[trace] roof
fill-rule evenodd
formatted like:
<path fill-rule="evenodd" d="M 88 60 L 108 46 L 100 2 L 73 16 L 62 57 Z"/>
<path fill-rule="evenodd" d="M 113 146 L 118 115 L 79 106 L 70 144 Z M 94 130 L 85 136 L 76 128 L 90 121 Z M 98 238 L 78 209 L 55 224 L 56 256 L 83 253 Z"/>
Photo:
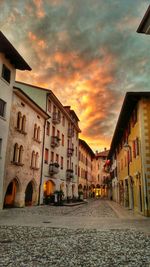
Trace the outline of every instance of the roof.
<path fill-rule="evenodd" d="M 104 150 L 104 151 L 96 153 L 95 156 L 98 157 L 107 157 L 109 152 L 109 150 Z"/>
<path fill-rule="evenodd" d="M 140 24 L 137 30 L 138 33 L 141 33 L 150 34 L 150 4 Z"/>
<path fill-rule="evenodd" d="M 23 58 L 13 46 L 4 35 L 0 30 L 0 52 L 5 54 L 6 58 L 8 58 L 10 61 L 12 65 L 14 65 L 15 68 L 21 70 L 31 70 L 31 68 L 26 62 Z"/>
<path fill-rule="evenodd" d="M 139 100 L 142 98 L 150 98 L 150 92 L 127 92 L 125 96 L 123 104 L 121 109 L 116 127 L 114 133 L 111 144 L 109 153 L 108 154 L 108 158 L 111 158 L 121 139 L 123 137 L 124 131 L 125 130 L 130 119 L 132 113 Z"/>
<path fill-rule="evenodd" d="M 59 100 L 52 91 L 52 90 L 45 88 L 30 84 L 24 82 L 16 81 L 14 82 L 17 84 L 18 84 L 32 87 L 39 90 L 45 91 L 51 98 L 59 107 L 61 110 L 74 125 L 77 131 L 80 132 L 81 132 L 81 131 L 78 125 L 76 125 L 78 124 L 74 122 L 70 115 Z"/>
<path fill-rule="evenodd" d="M 46 119 L 50 118 L 50 117 L 39 105 L 35 102 L 23 91 L 19 88 L 15 86 L 14 85 L 13 89 L 16 94 L 17 95 L 23 99 L 24 100 L 28 99 L 30 102 L 31 104 L 32 102 L 32 107 L 34 106 L 42 116 Z"/>
<path fill-rule="evenodd" d="M 87 141 L 85 141 L 81 139 L 79 139 L 79 146 L 82 145 L 85 149 L 86 150 L 87 150 L 89 154 L 93 157 L 95 157 L 95 155 L 91 148 L 90 147 L 86 142 Z"/>

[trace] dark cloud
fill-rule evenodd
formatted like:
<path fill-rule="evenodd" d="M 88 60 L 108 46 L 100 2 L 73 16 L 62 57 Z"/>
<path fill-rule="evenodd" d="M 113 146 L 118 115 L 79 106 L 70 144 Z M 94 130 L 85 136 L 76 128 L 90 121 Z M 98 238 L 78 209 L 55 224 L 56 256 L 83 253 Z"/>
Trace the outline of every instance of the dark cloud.
<path fill-rule="evenodd" d="M 52 89 L 64 104 L 71 104 L 77 113 L 81 120 L 81 127 L 84 135 L 94 148 L 94 137 L 100 140 L 95 141 L 95 146 L 110 143 L 111 138 L 122 102 L 123 97 L 126 91 L 136 91 L 149 90 L 150 57 L 148 52 L 149 50 L 149 38 L 136 33 L 137 28 L 149 3 L 149 0 L 132 0 L 132 5 L 130 0 L 92 0 L 92 5 L 90 0 L 38 0 L 27 0 L 23 1 L 17 0 L 0 0 L 0 7 L 3 11 L 1 15 L 0 22 L 1 29 L 32 67 L 33 71 L 29 74 L 22 73 L 17 76 L 19 79 Z"/>

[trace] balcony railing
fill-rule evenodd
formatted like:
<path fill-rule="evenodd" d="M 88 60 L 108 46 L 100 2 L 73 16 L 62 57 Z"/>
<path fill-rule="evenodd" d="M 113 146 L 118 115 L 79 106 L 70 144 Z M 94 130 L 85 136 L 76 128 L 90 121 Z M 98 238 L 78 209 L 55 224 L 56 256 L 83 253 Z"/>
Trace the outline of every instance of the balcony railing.
<path fill-rule="evenodd" d="M 52 122 L 55 124 L 59 124 L 61 121 L 61 117 L 60 113 L 56 112 L 55 111 L 52 115 Z"/>
<path fill-rule="evenodd" d="M 57 136 L 51 136 L 51 146 L 54 147 L 59 147 L 60 143 L 60 138 Z"/>
<path fill-rule="evenodd" d="M 74 150 L 73 148 L 68 148 L 67 151 L 67 156 L 69 157 L 73 156 Z"/>
<path fill-rule="evenodd" d="M 68 131 L 68 137 L 71 137 L 69 138 L 74 137 L 74 129 L 73 128 L 69 128 Z"/>
<path fill-rule="evenodd" d="M 59 171 L 59 165 L 56 161 L 55 163 L 50 163 L 49 166 L 49 174 L 53 175 L 58 173 Z"/>
<path fill-rule="evenodd" d="M 66 176 L 67 180 L 70 180 L 74 178 L 74 174 L 73 169 L 67 169 L 66 172 Z"/>

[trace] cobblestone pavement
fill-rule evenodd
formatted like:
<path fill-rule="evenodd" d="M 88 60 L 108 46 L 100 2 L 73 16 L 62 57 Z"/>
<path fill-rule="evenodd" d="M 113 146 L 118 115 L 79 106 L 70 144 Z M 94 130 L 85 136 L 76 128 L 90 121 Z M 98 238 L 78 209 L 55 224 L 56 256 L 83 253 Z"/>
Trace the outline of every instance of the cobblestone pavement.
<path fill-rule="evenodd" d="M 49 206 L 31 207 L 19 209 L 13 209 L 0 211 L 0 267 L 21 267 L 25 266 L 30 267 L 95 267 L 126 267 L 135 266 L 150 267 L 150 219 L 135 214 L 131 211 L 121 208 L 118 204 L 104 200 L 96 200 L 80 206 L 68 207 L 59 207 Z"/>

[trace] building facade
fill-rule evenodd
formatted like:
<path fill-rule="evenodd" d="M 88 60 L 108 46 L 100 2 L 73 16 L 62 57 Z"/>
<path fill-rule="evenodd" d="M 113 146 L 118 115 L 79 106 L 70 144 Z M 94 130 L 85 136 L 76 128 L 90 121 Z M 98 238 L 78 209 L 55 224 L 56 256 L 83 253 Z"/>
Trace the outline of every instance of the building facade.
<path fill-rule="evenodd" d="M 16 85 L 20 87 L 25 92 L 37 103 L 45 110 L 50 117 L 47 121 L 45 130 L 44 147 L 44 155 L 42 173 L 42 182 L 40 198 L 40 203 L 43 203 L 43 201 L 46 197 L 51 196 L 54 192 L 62 190 L 65 198 L 70 198 L 78 196 L 78 176 L 77 172 L 78 168 L 78 135 L 80 131 L 78 124 L 79 119 L 77 117 L 74 111 L 69 108 L 71 107 L 64 107 L 53 93 L 51 90 L 45 89 L 27 84 L 23 83 L 16 82 Z"/>
<path fill-rule="evenodd" d="M 107 169 L 107 158 L 109 150 L 108 152 L 105 147 L 104 151 L 98 153 L 97 151 L 95 155 L 96 166 L 95 170 L 96 178 L 96 185 L 95 190 L 96 196 L 103 197 L 107 197 L 109 194 L 108 185 L 109 173 Z"/>
<path fill-rule="evenodd" d="M 134 210 L 146 216 L 150 216 L 150 92 L 130 92 L 126 94 L 122 108 L 119 117 L 112 141 L 110 151 L 108 156 L 110 159 L 113 167 L 111 169 L 111 176 L 115 184 L 112 189 L 116 191 L 112 194 L 116 196 L 114 199 L 124 206 Z"/>
<path fill-rule="evenodd" d="M 85 199 L 89 197 L 94 197 L 95 192 L 94 191 L 95 185 L 95 181 L 96 181 L 93 169 L 93 162 L 95 155 L 94 153 L 89 146 L 84 140 L 80 139 L 79 140 L 79 163 L 78 172 L 79 180 L 78 185 L 79 195 L 83 195 L 84 200 Z"/>
<path fill-rule="evenodd" d="M 6 155 L 6 165 L 4 179 L 4 185 L 3 189 L 4 193 L 4 207 L 23 207 L 29 205 L 36 205 L 38 204 L 41 181 L 41 169 L 43 158 L 43 148 L 44 134 L 46 119 L 48 119 L 48 115 L 34 102 L 22 91 L 18 88 L 14 88 L 13 91 L 12 103 L 9 129 L 7 146 Z"/>
<path fill-rule="evenodd" d="M 5 171 L 5 159 L 7 144 L 8 135 L 10 118 L 10 114 L 12 99 L 12 94 L 14 83 L 15 83 L 16 69 L 21 70 L 32 70 L 29 66 L 20 55 L 3 34 L 4 33 L 0 32 L 0 210 L 3 206 L 3 186 Z"/>

